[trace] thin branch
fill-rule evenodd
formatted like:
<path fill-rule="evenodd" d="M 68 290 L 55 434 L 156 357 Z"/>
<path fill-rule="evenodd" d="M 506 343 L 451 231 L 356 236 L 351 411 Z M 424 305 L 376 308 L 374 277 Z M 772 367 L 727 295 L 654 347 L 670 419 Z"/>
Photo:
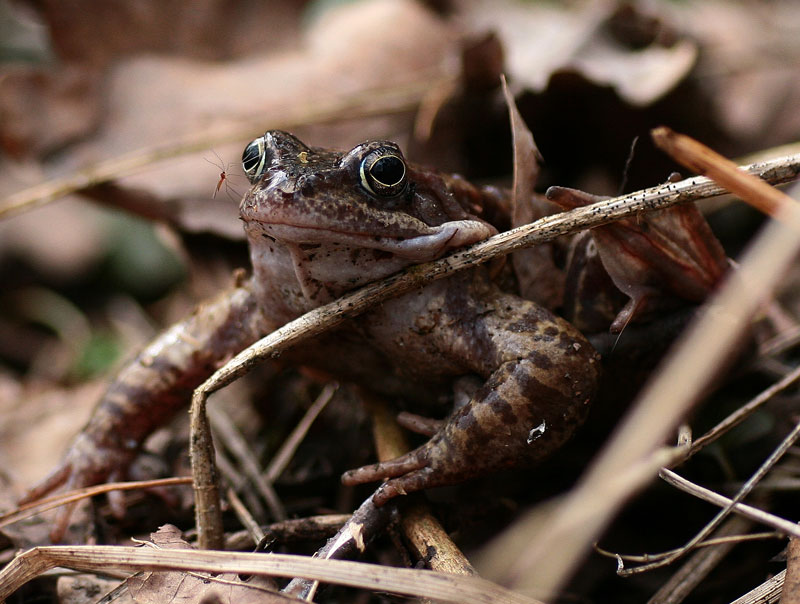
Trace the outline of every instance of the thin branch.
<path fill-rule="evenodd" d="M 779 381 L 771 385 L 704 434 L 693 442 L 687 455 L 687 459 L 704 447 L 716 440 L 743 421 L 764 404 L 777 394 L 784 390 L 800 378 L 800 365 Z"/>
<path fill-rule="evenodd" d="M 731 499 L 694 483 L 667 469 L 662 469 L 660 476 L 669 484 L 681 490 L 720 507 L 726 507 L 731 506 L 731 511 L 755 521 L 773 528 L 785 534 L 800 538 L 800 526 L 796 523 L 784 519 L 749 505 L 741 503 L 736 503 Z"/>
<path fill-rule="evenodd" d="M 743 500 L 784 455 L 800 436 L 800 423 L 798 423 L 766 460 L 761 465 L 757 470 L 742 486 L 728 505 L 723 508 L 713 519 L 676 553 L 664 557 L 660 560 L 629 569 L 617 571 L 619 575 L 626 576 L 647 571 L 667 565 L 684 555 L 711 534 L 723 521 L 730 513 L 735 505 Z"/>
<path fill-rule="evenodd" d="M 272 484 L 283 472 L 314 421 L 333 397 L 339 387 L 337 383 L 333 382 L 326 385 L 289 436 L 285 440 L 278 452 L 273 456 L 264 474 L 264 479 Z"/>
<path fill-rule="evenodd" d="M 95 572 L 111 569 L 131 570 L 135 572 L 173 570 L 250 574 L 284 577 L 299 576 L 330 583 L 413 596 L 427 597 L 446 602 L 477 604 L 537 604 L 534 600 L 504 589 L 478 577 L 452 575 L 428 571 L 383 567 L 378 565 L 336 560 L 322 560 L 298 555 L 174 550 L 113 546 L 51 546 L 30 549 L 12 560 L 0 573 L 0 601 L 4 600 L 22 585 L 47 570 L 58 567 Z"/>
<path fill-rule="evenodd" d="M 776 531 L 769 531 L 767 532 L 740 534 L 735 534 L 725 537 L 718 536 L 706 539 L 696 545 L 696 549 L 707 548 L 725 544 L 735 544 L 752 541 L 760 541 L 768 539 L 785 539 L 784 533 Z M 679 551 L 684 548 L 678 548 L 655 554 L 621 554 L 607 550 L 595 545 L 594 549 L 599 554 L 608 558 L 612 558 L 618 561 L 644 563 L 652 561 Z"/>

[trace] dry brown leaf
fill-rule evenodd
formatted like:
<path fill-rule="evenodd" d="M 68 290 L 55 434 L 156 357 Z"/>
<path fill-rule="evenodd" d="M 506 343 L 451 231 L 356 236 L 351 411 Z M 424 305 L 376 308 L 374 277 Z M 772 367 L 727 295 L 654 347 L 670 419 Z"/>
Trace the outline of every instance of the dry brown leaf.
<path fill-rule="evenodd" d="M 556 207 L 545 200 L 534 196 L 534 187 L 539 169 L 540 155 L 532 134 L 518 110 L 504 78 L 503 91 L 508 108 L 513 140 L 514 158 L 514 177 L 512 203 L 512 227 L 522 226 L 557 211 Z M 519 284 L 520 293 L 524 298 L 536 301 L 551 310 L 561 304 L 564 287 L 564 275 L 555 265 L 553 258 L 553 243 L 542 245 L 517 251 L 512 255 L 512 261 Z"/>
<path fill-rule="evenodd" d="M 204 602 L 224 602 L 228 604 L 256 604 L 278 602 L 294 602 L 298 600 L 282 595 L 274 590 L 275 586 L 265 580 L 253 577 L 250 581 L 242 581 L 236 573 L 224 573 L 213 576 L 200 573 L 175 572 L 146 572 L 133 576 L 127 580 L 129 592 L 134 601 L 140 604 L 160 604 L 185 601 Z M 193 549 L 182 537 L 180 532 L 175 526 L 165 525 L 151 535 L 154 544 L 160 549 Z"/>
<path fill-rule="evenodd" d="M 646 47 L 632 49 L 609 34 L 608 26 L 618 8 L 614 2 L 585 2 L 577 8 L 572 4 L 546 3 L 533 4 L 508 1 L 484 3 L 464 2 L 466 17 L 475 28 L 493 29 L 499 32 L 507 50 L 507 68 L 510 79 L 536 92 L 544 90 L 553 74 L 562 71 L 576 72 L 598 85 L 613 87 L 622 99 L 635 106 L 650 104 L 674 88 L 691 71 L 697 56 L 697 47 L 690 39 L 682 39 L 669 46 L 660 44 L 657 37 Z M 639 16 L 634 9 L 628 20 Z"/>
<path fill-rule="evenodd" d="M 80 574 L 73 576 L 60 576 L 57 583 L 58 604 L 96 604 L 101 597 L 110 592 L 119 586 L 120 580 L 109 579 L 90 574 Z M 129 604 L 134 601 L 126 590 L 121 590 L 113 600 L 113 604 Z"/>

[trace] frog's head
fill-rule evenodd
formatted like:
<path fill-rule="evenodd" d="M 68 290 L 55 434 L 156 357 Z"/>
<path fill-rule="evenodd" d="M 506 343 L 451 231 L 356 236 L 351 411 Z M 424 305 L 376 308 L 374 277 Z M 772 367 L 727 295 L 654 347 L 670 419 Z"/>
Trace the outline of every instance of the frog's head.
<path fill-rule="evenodd" d="M 367 248 L 395 255 L 411 263 L 434 259 L 449 250 L 482 240 L 496 232 L 493 227 L 465 211 L 437 174 L 417 168 L 407 163 L 400 148 L 394 142 L 384 141 L 365 142 L 344 153 L 309 147 L 289 133 L 273 130 L 249 143 L 243 153 L 243 168 L 253 186 L 244 197 L 240 207 L 240 214 L 252 239 L 253 232 L 290 244 L 335 244 L 352 248 Z"/>

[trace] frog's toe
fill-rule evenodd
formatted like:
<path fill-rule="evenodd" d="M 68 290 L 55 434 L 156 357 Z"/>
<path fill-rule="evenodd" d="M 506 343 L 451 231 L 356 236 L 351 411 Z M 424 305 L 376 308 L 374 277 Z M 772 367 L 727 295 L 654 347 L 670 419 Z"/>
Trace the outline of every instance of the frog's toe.
<path fill-rule="evenodd" d="M 378 488 L 373 495 L 373 502 L 379 507 L 385 504 L 392 499 L 398 496 L 422 490 L 431 486 L 434 473 L 433 469 L 429 467 L 423 467 L 396 478 L 390 479 Z"/>
<path fill-rule="evenodd" d="M 342 477 L 342 482 L 346 485 L 354 485 L 381 480 L 387 481 L 373 494 L 373 501 L 379 507 L 395 497 L 452 482 L 441 476 L 441 468 L 437 469 L 435 462 L 436 456 L 431 456 L 430 443 L 395 459 L 348 471 Z"/>
<path fill-rule="evenodd" d="M 381 462 L 347 471 L 343 474 L 342 479 L 343 484 L 350 486 L 399 477 L 424 467 L 428 464 L 425 456 L 419 454 L 419 450 L 415 450 L 397 458 L 385 462 Z"/>

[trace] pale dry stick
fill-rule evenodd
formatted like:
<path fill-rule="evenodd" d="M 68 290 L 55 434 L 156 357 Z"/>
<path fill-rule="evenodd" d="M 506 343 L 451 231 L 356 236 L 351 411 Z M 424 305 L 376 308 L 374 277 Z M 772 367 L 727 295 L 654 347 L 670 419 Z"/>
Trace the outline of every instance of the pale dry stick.
<path fill-rule="evenodd" d="M 716 440 L 743 421 L 764 404 L 795 382 L 800 378 L 800 365 L 791 372 L 778 381 L 767 388 L 728 416 L 692 443 L 687 454 L 687 459 L 704 447 Z"/>
<path fill-rule="evenodd" d="M 425 560 L 430 568 L 435 571 L 463 575 L 476 575 L 474 568 L 466 557 L 451 539 L 423 501 L 417 500 L 413 504 L 401 507 L 399 523 L 408 542 L 419 560 Z M 379 461 L 386 461 L 399 457 L 409 450 L 406 434 L 400 428 L 384 400 L 379 403 L 370 405 L 373 416 L 375 441 Z"/>
<path fill-rule="evenodd" d="M 534 600 L 502 588 L 478 577 L 461 577 L 438 572 L 385 567 L 372 564 L 335 560 L 322 560 L 298 555 L 175 550 L 114 546 L 51 546 L 33 548 L 17 556 L 0 573 L 0 601 L 4 600 L 25 583 L 51 568 L 62 567 L 91 572 L 101 572 L 107 569 L 127 570 L 132 572 L 176 570 L 197 572 L 254 574 L 279 577 L 300 576 L 329 583 L 412 596 L 430 597 L 436 600 L 468 604 L 537 604 Z"/>
<path fill-rule="evenodd" d="M 263 530 L 232 487 L 227 487 L 226 492 L 227 500 L 240 522 L 250 536 L 253 544 L 256 545 L 262 543 L 266 536 Z"/>
<path fill-rule="evenodd" d="M 731 499 L 692 482 L 670 470 L 663 468 L 660 473 L 661 478 L 670 485 L 710 503 L 723 508 L 730 506 L 733 512 L 759 523 L 768 526 L 787 535 L 800 538 L 800 525 L 746 504 L 733 502 Z"/>
<path fill-rule="evenodd" d="M 251 138 L 254 131 L 263 131 L 268 128 L 279 127 L 290 129 L 304 125 L 412 111 L 431 87 L 436 85 L 441 79 L 429 81 L 413 83 L 399 87 L 366 91 L 340 99 L 335 99 L 326 103 L 315 102 L 286 108 L 284 115 L 273 115 L 267 120 L 261 115 L 241 120 L 238 125 L 189 135 L 174 141 L 134 151 L 90 166 L 63 177 L 55 178 L 12 194 L 0 200 L 0 220 L 43 205 L 68 195 L 125 176 L 133 174 L 154 163 L 191 153 L 204 151 L 213 146 Z"/>
<path fill-rule="evenodd" d="M 338 388 L 338 383 L 333 382 L 326 385 L 306 412 L 303 417 L 284 442 L 279 450 L 272 458 L 264 474 L 265 480 L 271 484 L 280 476 L 293 456 L 297 448 L 304 438 L 314 421 L 331 400 Z"/>
<path fill-rule="evenodd" d="M 675 183 L 669 183 L 542 218 L 532 223 L 500 234 L 435 261 L 409 268 L 378 282 L 372 283 L 334 302 L 317 308 L 294 320 L 242 351 L 195 390 L 190 411 L 192 422 L 191 456 L 195 481 L 196 517 L 200 547 L 215 549 L 223 544 L 216 475 L 213 465 L 213 444 L 209 438 L 205 407 L 208 396 L 241 376 L 262 359 L 273 356 L 305 339 L 310 338 L 362 313 L 375 304 L 428 283 L 518 249 L 550 241 L 560 236 L 591 228 L 646 211 L 660 209 L 679 203 L 693 201 L 726 192 L 707 178 L 695 177 Z M 772 182 L 784 182 L 794 179 L 800 171 L 800 154 L 746 166 L 742 169 Z"/>
<path fill-rule="evenodd" d="M 800 248 L 800 210 L 791 198 L 771 189 L 767 184 L 738 171 L 736 177 L 749 180 L 747 187 L 729 186 L 734 194 L 748 195 L 763 188 L 769 189 L 768 197 L 781 196 L 780 218 L 791 226 L 776 221 L 768 224 L 747 252 L 739 270 L 731 276 L 705 306 L 709 310 L 694 321 L 648 384 L 608 444 L 559 508 L 558 513 L 538 534 L 528 536 L 529 547 L 513 563 L 498 565 L 500 572 L 491 577 L 508 586 L 532 591 L 545 599 L 556 594 L 603 529 L 627 498 L 653 477 L 642 476 L 640 484 L 628 485 L 631 490 L 612 492 L 608 487 L 610 481 L 630 465 L 648 457 L 652 450 L 664 442 L 722 364 L 766 295 L 772 291 Z M 502 557 L 502 552 L 494 550 L 492 556 Z M 516 524 L 507 530 L 518 530 Z"/>
<path fill-rule="evenodd" d="M 647 571 L 667 565 L 685 554 L 710 535 L 724 520 L 731 512 L 733 507 L 744 499 L 766 475 L 796 441 L 800 436 L 800 421 L 746 482 L 742 486 L 728 505 L 720 511 L 711 521 L 680 549 L 675 553 L 665 556 L 660 560 L 629 569 L 619 570 L 618 575 L 626 576 Z"/>
<path fill-rule="evenodd" d="M 707 576 L 722 560 L 739 541 L 732 538 L 712 547 L 707 547 L 694 553 L 671 577 L 668 581 L 664 583 L 648 601 L 648 604 L 680 604 Z M 747 519 L 737 516 L 727 520 L 719 529 L 715 535 L 719 536 L 723 535 L 733 537 L 749 529 L 752 523 Z"/>
<path fill-rule="evenodd" d="M 782 591 L 786 570 L 782 570 L 774 576 L 744 595 L 730 603 L 732 604 L 772 604 L 779 601 Z"/>
<path fill-rule="evenodd" d="M 751 541 L 760 541 L 768 539 L 784 539 L 785 535 L 781 532 L 775 531 L 766 531 L 764 532 L 732 535 L 728 537 L 715 537 L 707 539 L 697 544 L 696 549 L 715 547 L 720 545 L 735 544 Z M 678 548 L 657 554 L 643 554 L 639 555 L 627 554 L 620 554 L 607 550 L 595 545 L 594 550 L 598 553 L 609 558 L 613 558 L 618 561 L 629 562 L 648 562 L 663 555 L 667 555 L 679 551 L 683 548 Z"/>

